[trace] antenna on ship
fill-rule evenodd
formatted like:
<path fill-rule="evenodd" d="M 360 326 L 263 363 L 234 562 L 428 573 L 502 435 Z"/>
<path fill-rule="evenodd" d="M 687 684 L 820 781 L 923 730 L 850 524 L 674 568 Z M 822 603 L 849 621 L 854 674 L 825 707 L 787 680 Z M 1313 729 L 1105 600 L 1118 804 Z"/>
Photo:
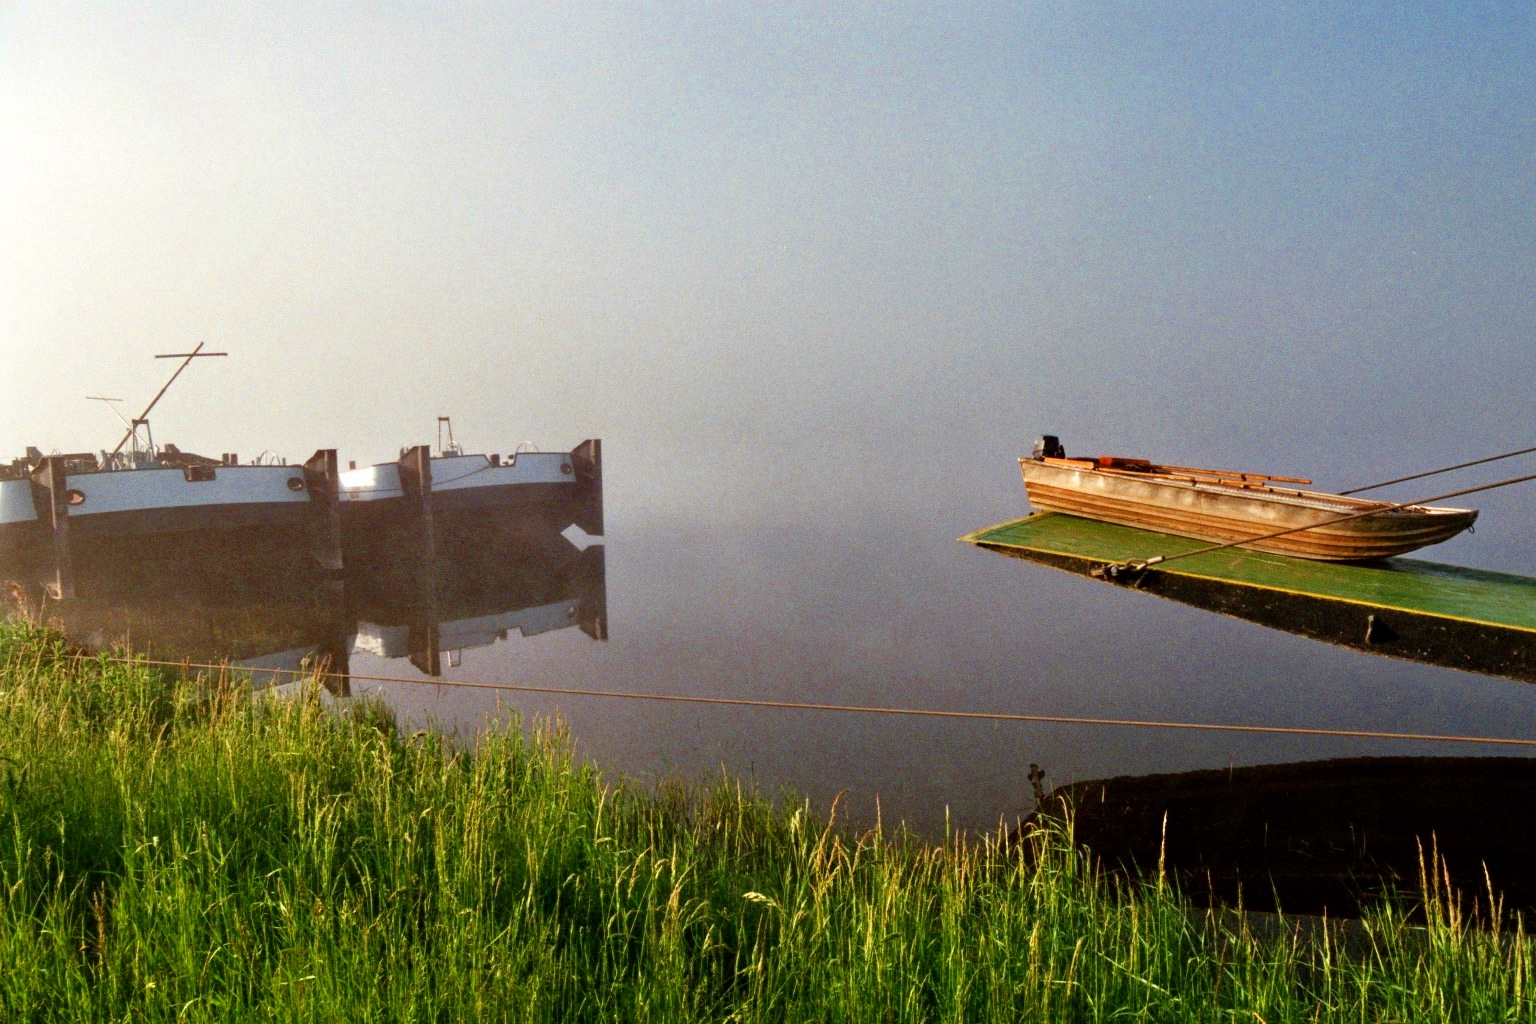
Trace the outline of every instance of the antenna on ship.
<path fill-rule="evenodd" d="M 462 455 L 462 448 L 454 441 L 450 416 L 438 416 L 438 447 L 440 456 L 457 455 Z M 445 429 L 447 434 L 447 446 L 442 442 Z"/>
<path fill-rule="evenodd" d="M 132 430 L 133 426 L 132 422 L 126 417 L 113 405 L 109 405 L 112 411 L 126 427 Z M 123 399 L 100 396 L 85 396 L 87 400 L 101 401 L 107 403 L 118 403 L 123 401 Z"/>
<path fill-rule="evenodd" d="M 109 408 L 130 431 L 136 432 L 135 425 L 114 406 L 109 404 Z M 120 403 L 123 399 L 114 398 L 99 396 L 84 396 L 88 400 L 101 401 L 105 403 Z M 140 442 L 136 435 L 134 441 L 136 451 Z"/>
<path fill-rule="evenodd" d="M 88 400 L 94 400 L 109 403 L 117 403 L 123 401 L 123 399 L 103 396 L 84 396 Z M 118 410 L 112 406 L 112 410 L 125 425 L 130 425 L 130 421 Z"/>
<path fill-rule="evenodd" d="M 147 418 L 150 412 L 191 361 L 198 357 L 216 357 L 227 356 L 228 352 L 202 352 L 205 343 L 199 342 L 196 348 L 190 353 L 159 354 L 154 358 L 181 358 L 183 361 L 141 414 L 129 423 L 128 430 L 109 455 L 109 459 L 117 454 L 130 439 L 134 439 L 137 446 L 137 428 L 141 425 L 145 426 L 147 434 L 148 422 Z"/>

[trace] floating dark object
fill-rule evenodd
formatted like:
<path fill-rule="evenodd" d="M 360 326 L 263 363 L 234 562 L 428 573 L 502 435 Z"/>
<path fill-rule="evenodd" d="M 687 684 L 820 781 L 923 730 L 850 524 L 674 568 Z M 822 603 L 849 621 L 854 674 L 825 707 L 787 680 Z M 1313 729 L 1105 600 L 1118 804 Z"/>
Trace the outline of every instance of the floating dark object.
<path fill-rule="evenodd" d="M 1353 916 L 1390 889 L 1410 904 L 1417 902 L 1421 867 L 1438 854 L 1444 871 L 1467 902 L 1477 900 L 1486 914 L 1489 884 L 1506 899 L 1505 911 L 1536 909 L 1536 819 L 1528 811 L 1536 795 L 1536 760 L 1512 758 L 1441 758 L 1387 757 L 1331 760 L 1107 779 L 1064 786 L 1042 800 L 1042 811 L 1059 811 L 1063 798 L 1072 811 L 1076 839 L 1109 870 L 1154 877 L 1160 862 L 1190 898 L 1200 903 L 1242 903 L 1248 909 Z"/>

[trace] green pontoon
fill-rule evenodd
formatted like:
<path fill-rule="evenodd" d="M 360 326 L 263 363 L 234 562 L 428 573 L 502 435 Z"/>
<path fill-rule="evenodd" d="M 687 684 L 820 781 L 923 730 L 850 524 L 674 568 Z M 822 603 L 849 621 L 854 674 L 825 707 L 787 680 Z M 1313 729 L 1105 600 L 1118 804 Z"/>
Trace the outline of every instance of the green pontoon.
<path fill-rule="evenodd" d="M 1536 579 L 1398 557 L 1361 565 L 1319 562 L 1236 548 L 1194 555 L 1136 572 L 1094 576 L 1103 567 L 1208 547 L 1204 542 L 1055 513 L 1040 513 L 981 530 L 960 539 L 987 549 L 1315 639 L 1371 653 L 1536 683 Z"/>

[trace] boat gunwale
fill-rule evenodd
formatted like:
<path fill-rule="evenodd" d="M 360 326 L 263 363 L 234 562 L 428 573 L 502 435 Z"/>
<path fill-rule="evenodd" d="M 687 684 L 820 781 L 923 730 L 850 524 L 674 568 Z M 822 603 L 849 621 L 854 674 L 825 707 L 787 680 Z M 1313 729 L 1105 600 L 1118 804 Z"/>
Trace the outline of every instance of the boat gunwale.
<path fill-rule="evenodd" d="M 1445 506 L 1415 505 L 1395 508 L 1392 503 L 1324 492 L 1281 489 L 1255 481 L 1244 484 L 1209 482 L 1181 476 L 1155 464 L 1151 470 L 1136 471 L 1103 467 L 1085 460 L 1020 457 L 1018 461 L 1022 469 L 1027 466 L 1046 467 L 1065 473 L 1089 474 L 1224 497 L 1237 498 L 1329 513 L 1350 514 L 1380 509 L 1380 517 L 1416 518 L 1422 516 L 1434 516 L 1475 514 L 1478 510 Z M 1031 483 L 1025 475 L 1026 491 Z"/>
<path fill-rule="evenodd" d="M 1213 516 L 1172 509 L 1165 505 L 1086 495 L 1082 491 L 1039 486 L 1030 493 L 1030 501 L 1038 510 L 1059 512 L 1211 543 L 1235 544 L 1288 556 L 1329 561 L 1361 561 L 1389 557 L 1447 540 L 1471 524 L 1476 515 L 1384 520 L 1375 529 L 1357 520 L 1337 526 L 1327 522 L 1297 526 L 1282 537 L 1267 541 L 1260 522 L 1250 517 Z"/>

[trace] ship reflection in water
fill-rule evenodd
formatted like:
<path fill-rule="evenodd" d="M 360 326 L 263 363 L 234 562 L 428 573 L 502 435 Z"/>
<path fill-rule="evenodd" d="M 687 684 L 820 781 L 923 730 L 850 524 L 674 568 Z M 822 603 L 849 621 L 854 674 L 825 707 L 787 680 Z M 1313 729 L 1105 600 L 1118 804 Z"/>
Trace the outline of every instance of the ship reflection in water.
<path fill-rule="evenodd" d="M 464 650 L 559 629 L 577 628 L 597 640 L 607 639 L 604 547 L 599 542 L 582 546 L 568 538 L 581 510 L 548 504 L 481 509 L 467 522 L 439 516 L 428 542 L 400 543 L 404 526 L 385 524 L 367 535 L 348 540 L 346 568 L 339 574 L 301 544 L 282 545 L 259 529 L 181 537 L 181 544 L 153 549 L 124 547 L 76 565 L 76 597 L 46 602 L 47 616 L 75 641 L 93 650 L 130 649 L 153 660 L 227 665 L 245 671 L 256 688 L 286 683 L 321 668 L 328 688 L 341 695 L 349 692 L 352 653 L 407 660 L 428 677 L 457 664 Z"/>
<path fill-rule="evenodd" d="M 426 676 L 439 676 L 445 667 L 458 667 L 463 650 L 489 646 L 516 633 L 526 637 L 575 626 L 594 640 L 607 639 L 607 625 L 604 547 L 597 545 L 581 550 L 557 533 L 544 541 L 528 541 L 498 553 L 465 549 L 454 555 L 439 554 L 435 560 L 436 582 L 426 579 L 413 588 L 368 592 L 375 579 L 359 587 L 359 601 L 353 608 L 354 629 L 349 650 L 388 659 L 406 658 Z"/>

